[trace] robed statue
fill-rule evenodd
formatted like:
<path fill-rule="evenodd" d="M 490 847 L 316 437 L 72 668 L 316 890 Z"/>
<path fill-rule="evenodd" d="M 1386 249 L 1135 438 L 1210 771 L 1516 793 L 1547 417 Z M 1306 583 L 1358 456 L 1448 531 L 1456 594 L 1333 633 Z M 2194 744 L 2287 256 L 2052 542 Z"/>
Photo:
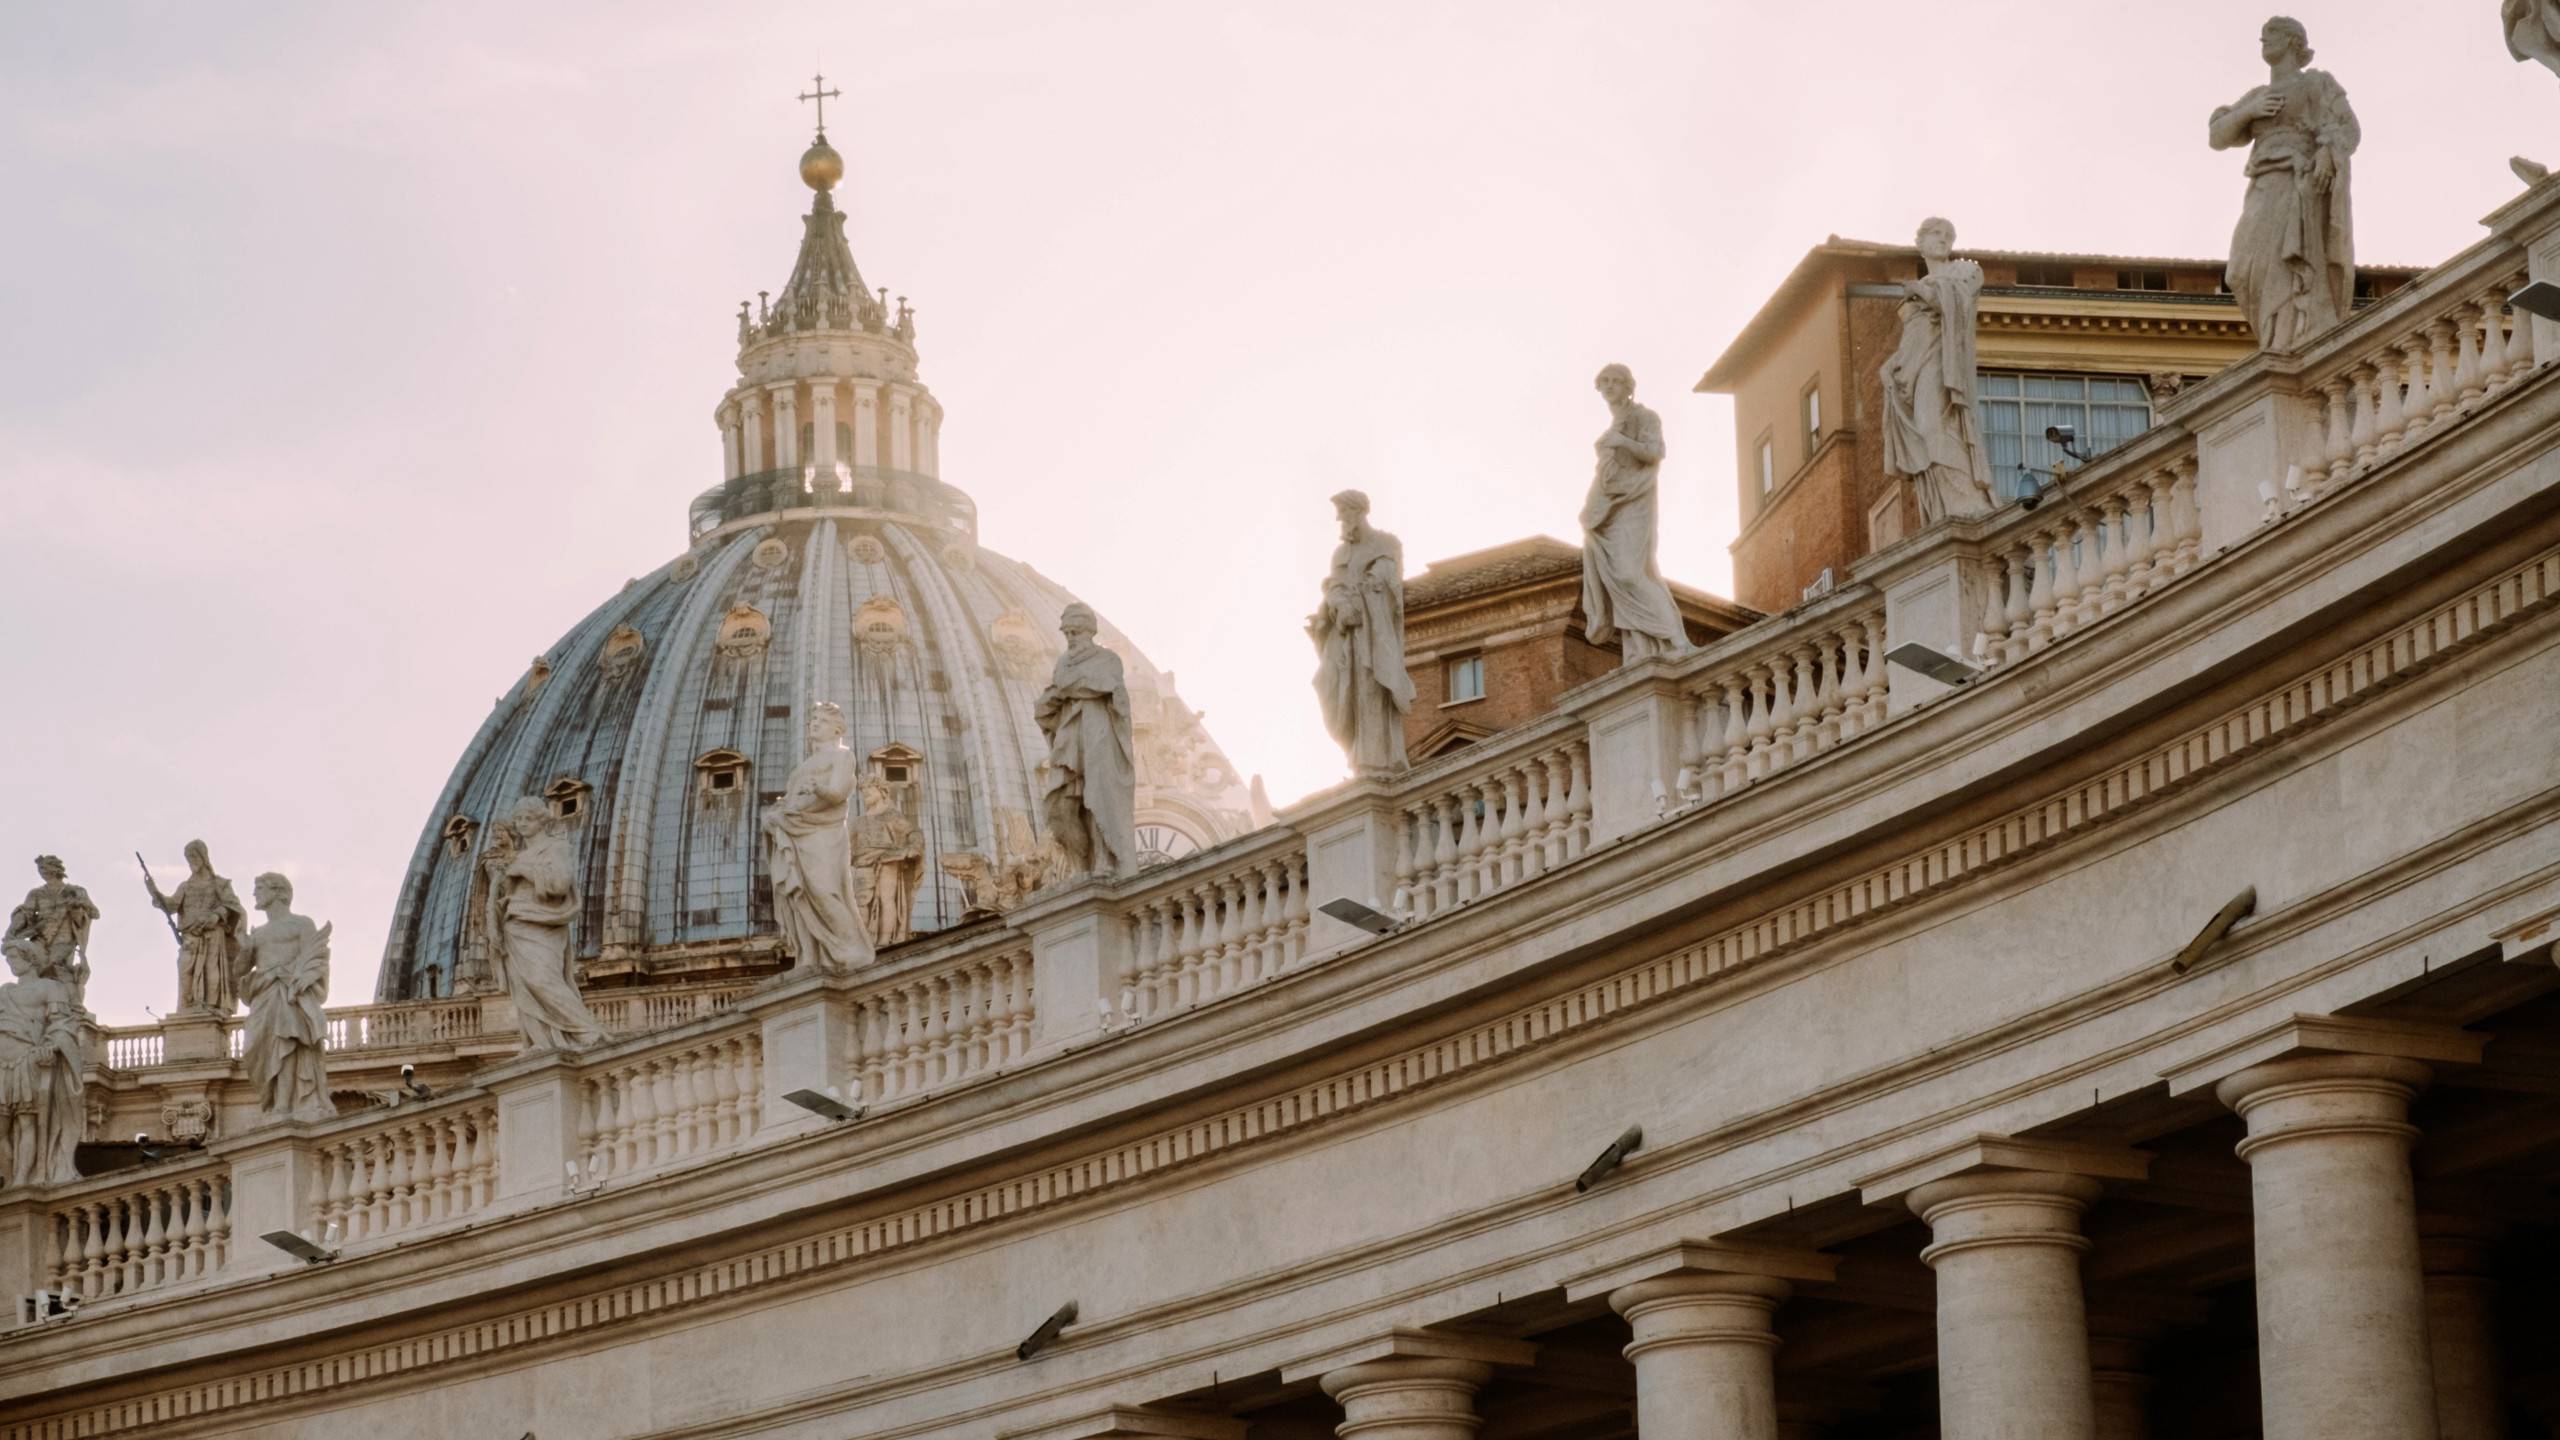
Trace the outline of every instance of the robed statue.
<path fill-rule="evenodd" d="M 2560 0 L 2504 0 L 2501 16 L 2503 30 L 2513 59 L 2519 62 L 2535 61 L 2560 74 Z"/>
<path fill-rule="evenodd" d="M 2355 274 L 2350 199 L 2350 158 L 2360 143 L 2361 129 L 2342 88 L 2327 72 L 2307 68 L 2313 54 L 2302 23 L 2279 15 L 2262 27 L 2262 55 L 2270 68 L 2270 80 L 2212 114 L 2208 139 L 2215 150 L 2249 147 L 2248 188 L 2224 277 L 2264 350 L 2291 351 L 2345 319 L 2352 309 Z"/>
<path fill-rule="evenodd" d="M 241 986 L 250 1007 L 242 1057 L 264 1119 L 323 1120 L 335 1117 L 325 1061 L 326 1003 L 331 928 L 291 912 L 292 885 L 285 876 L 270 872 L 253 881 L 253 901 L 267 919 L 250 931 L 241 948 Z"/>
<path fill-rule="evenodd" d="M 801 969 L 840 975 L 876 959 L 871 935 L 860 914 L 852 863 L 848 813 L 859 775 L 855 758 L 846 743 L 847 722 L 839 706 L 821 700 L 812 705 L 805 727 L 808 755 L 792 770 L 780 798 L 763 811 L 760 821 L 776 920 L 784 949 Z"/>
<path fill-rule="evenodd" d="M 852 826 L 852 864 L 860 880 L 860 912 L 874 946 L 891 946 L 910 938 L 913 906 L 922 871 L 924 851 L 921 832 L 895 800 L 889 784 L 874 777 L 860 785 L 861 813 Z"/>
<path fill-rule="evenodd" d="M 151 903 L 168 915 L 180 945 L 179 1013 L 208 1013 L 228 1017 L 234 1012 L 238 997 L 235 982 L 241 948 L 248 930 L 247 913 L 230 881 L 213 871 L 205 841 L 190 840 L 184 850 L 190 873 L 173 893 L 163 893 L 145 870 L 144 875 Z"/>
<path fill-rule="evenodd" d="M 1682 654 L 1688 649 L 1684 623 L 1657 566 L 1658 481 L 1665 450 L 1661 421 L 1655 412 L 1634 400 L 1634 379 L 1626 365 L 1611 363 L 1599 372 L 1594 383 L 1611 410 L 1611 426 L 1595 444 L 1598 464 L 1580 519 L 1584 531 L 1582 600 L 1587 638 L 1595 645 L 1619 644 L 1623 664 Z"/>
<path fill-rule="evenodd" d="M 490 969 L 511 998 L 528 1051 L 586 1049 L 607 1039 L 603 1026 L 583 1002 L 573 970 L 572 935 L 584 901 L 577 876 L 577 846 L 567 824 L 538 796 L 521 797 L 484 843 L 482 863 L 489 882 Z"/>
<path fill-rule="evenodd" d="M 87 1127 L 83 1038 L 89 1019 L 67 981 L 33 940 L 14 935 L 0 942 L 12 980 L 0 986 L 0 1189 L 22 1185 L 67 1182 L 79 1178 L 74 1155 Z"/>
<path fill-rule="evenodd" d="M 1096 642 L 1098 620 L 1091 608 L 1077 602 L 1066 607 L 1059 624 L 1068 646 L 1055 662 L 1051 682 L 1035 702 L 1034 717 L 1049 745 L 1042 776 L 1042 817 L 1049 837 L 1073 868 L 1102 878 L 1135 872 L 1135 781 L 1132 714 L 1121 658 Z"/>
<path fill-rule="evenodd" d="M 41 881 L 13 911 L 4 939 L 28 942 L 41 959 L 42 972 L 53 981 L 69 987 L 75 1007 L 82 1004 L 89 972 L 85 948 L 91 927 L 101 914 L 83 887 L 68 882 L 65 865 L 58 857 L 40 854 L 34 862 Z"/>
<path fill-rule="evenodd" d="M 1985 513 L 1996 506 L 1976 408 L 1976 336 L 1980 295 L 1986 279 L 1978 262 L 1953 256 L 1954 228 L 1946 219 L 1933 217 L 1922 223 L 1915 240 L 1923 263 L 1923 276 L 1903 283 L 1900 342 L 1882 370 L 1886 471 L 1909 479 L 1924 527 L 1961 516 Z"/>
<path fill-rule="evenodd" d="M 1333 497 L 1342 539 L 1333 555 L 1319 608 L 1306 626 L 1320 657 L 1315 683 L 1327 729 L 1345 750 L 1357 776 L 1376 777 L 1402 772 L 1408 765 L 1403 723 L 1416 695 L 1403 659 L 1404 592 L 1400 541 L 1368 524 L 1370 501 L 1361 491 L 1347 490 Z"/>

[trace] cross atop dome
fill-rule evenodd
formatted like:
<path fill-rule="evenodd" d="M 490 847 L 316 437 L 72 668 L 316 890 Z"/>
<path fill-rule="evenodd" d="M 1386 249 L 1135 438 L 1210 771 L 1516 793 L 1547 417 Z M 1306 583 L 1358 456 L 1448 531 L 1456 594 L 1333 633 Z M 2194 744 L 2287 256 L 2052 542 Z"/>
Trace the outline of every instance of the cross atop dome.
<path fill-rule="evenodd" d="M 823 142 L 825 134 L 823 107 L 826 98 L 841 98 L 842 92 L 838 89 L 829 89 L 824 86 L 825 77 L 822 72 L 813 75 L 813 91 L 803 93 L 796 98 L 804 103 L 814 101 L 816 106 L 816 134 L 819 141 Z"/>

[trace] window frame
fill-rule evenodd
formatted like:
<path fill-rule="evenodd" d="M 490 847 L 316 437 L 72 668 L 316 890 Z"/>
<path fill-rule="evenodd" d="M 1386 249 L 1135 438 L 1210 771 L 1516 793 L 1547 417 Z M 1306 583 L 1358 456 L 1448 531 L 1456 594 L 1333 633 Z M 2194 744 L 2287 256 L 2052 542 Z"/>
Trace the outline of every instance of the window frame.
<path fill-rule="evenodd" d="M 1986 464 L 1990 468 L 1994 498 L 2003 505 L 2025 494 L 2025 473 L 2052 473 L 2058 464 L 2084 464 L 2134 440 L 2158 422 L 2157 406 L 2145 376 L 2103 371 L 2047 371 L 1983 368 L 1976 371 L 1976 411 Z M 2077 433 L 2084 460 L 2074 463 L 2043 439 L 2045 424 L 2070 423 Z M 1996 456 L 2000 440 L 2015 437 L 2018 459 L 2005 465 Z M 2010 411 L 2018 416 L 2015 431 L 2002 429 L 1995 421 Z M 2110 399 L 2094 392 L 2099 384 L 2122 388 Z M 2076 384 L 2077 397 L 2055 393 L 2054 386 Z M 2103 428 L 2095 421 L 2102 408 L 2115 418 Z M 2139 408 L 2139 423 L 2130 423 L 2127 415 Z M 2073 411 L 2076 419 L 2056 412 Z M 2011 389 L 2000 394 L 2004 381 Z"/>
<path fill-rule="evenodd" d="M 1808 461 L 1819 447 L 1823 437 L 1823 421 L 1821 401 L 1821 378 L 1818 374 L 1801 390 L 1799 398 L 1799 414 L 1800 428 L 1805 444 L 1805 454 Z"/>
<path fill-rule="evenodd" d="M 1483 651 L 1477 650 L 1442 658 L 1443 707 L 1479 702 L 1487 698 L 1488 690 Z M 1474 693 L 1464 695 L 1457 694 L 1457 679 L 1462 673 L 1473 675 Z"/>
<path fill-rule="evenodd" d="M 1759 496 L 1764 501 L 1775 493 L 1778 484 L 1775 462 L 1774 431 L 1764 430 L 1758 438 L 1753 451 L 1759 474 Z"/>

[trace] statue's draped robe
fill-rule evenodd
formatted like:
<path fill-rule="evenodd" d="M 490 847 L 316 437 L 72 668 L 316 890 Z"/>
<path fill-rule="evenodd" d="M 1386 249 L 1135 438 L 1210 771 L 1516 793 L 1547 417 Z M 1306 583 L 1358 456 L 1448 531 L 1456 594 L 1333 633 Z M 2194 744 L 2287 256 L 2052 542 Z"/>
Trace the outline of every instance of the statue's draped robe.
<path fill-rule="evenodd" d="M 1403 720 L 1416 694 L 1403 660 L 1404 603 L 1401 546 L 1395 537 L 1372 529 L 1336 549 L 1313 631 L 1320 658 L 1315 683 L 1327 729 L 1346 750 L 1356 773 L 1377 774 L 1403 770 L 1407 762 Z"/>
<path fill-rule="evenodd" d="M 793 770 L 781 799 L 765 811 L 762 822 L 775 916 L 785 949 L 804 968 L 840 973 L 873 962 L 876 953 L 855 899 L 847 805 L 855 784 L 855 765 L 848 749 L 831 744 L 815 751 Z"/>
<path fill-rule="evenodd" d="M 50 978 L 35 977 L 0 985 L 0 1143 L 7 1151 L 0 1159 L 0 1188 L 23 1184 L 67 1182 L 78 1178 L 74 1156 L 87 1124 L 83 1063 L 83 1018 L 67 986 Z"/>
<path fill-rule="evenodd" d="M 2291 79 L 2257 87 L 2214 117 L 2253 110 L 2271 91 L 2286 96 L 2284 112 L 2274 118 L 2252 117 L 2245 130 L 2251 149 L 2245 172 L 2249 182 L 2225 277 L 2264 350 L 2290 351 L 2342 321 L 2352 310 L 2355 273 L 2350 200 L 2350 157 L 2360 142 L 2360 128 L 2341 86 L 2325 71 L 2306 70 Z M 2314 181 L 2314 161 L 2325 151 L 2336 169 L 2326 183 Z"/>
<path fill-rule="evenodd" d="M 169 896 L 171 917 L 180 938 L 180 1003 L 183 1010 L 204 1010 L 227 1016 L 237 1008 L 237 968 L 247 914 L 228 879 L 209 873 L 193 873 Z"/>
<path fill-rule="evenodd" d="M 12 914 L 6 938 L 34 944 L 47 976 L 69 988 L 75 1007 L 82 1003 L 89 970 L 82 954 L 89 929 L 100 913 L 83 887 L 67 882 L 48 881 L 31 890 Z"/>
<path fill-rule="evenodd" d="M 322 1119 L 334 1115 L 325 1062 L 325 1015 L 329 954 L 329 927 L 310 927 L 307 920 L 288 934 L 274 921 L 254 932 L 246 952 L 251 963 L 246 985 L 250 1013 L 242 1055 L 264 1116 Z"/>
<path fill-rule="evenodd" d="M 1583 604 L 1588 638 L 1597 645 L 1619 642 L 1623 660 L 1632 663 L 1663 655 L 1678 655 L 1687 649 L 1685 629 L 1670 593 L 1659 573 L 1656 554 L 1659 467 L 1664 453 L 1662 426 L 1655 412 L 1630 400 L 1608 434 L 1623 435 L 1637 447 L 1633 451 L 1612 445 L 1602 449 L 1584 511 Z"/>
<path fill-rule="evenodd" d="M 1914 293 L 1901 304 L 1901 340 L 1882 373 L 1885 404 L 1884 457 L 1888 472 L 1911 477 L 1923 525 L 1991 510 L 1995 504 L 1975 407 L 1977 318 L 1984 273 L 1976 261 L 1951 258 L 1911 285 Z"/>
<path fill-rule="evenodd" d="M 2560 73 L 2560 0 L 2504 0 L 2502 20 L 2511 55 L 2517 61 L 2534 60 Z"/>
<path fill-rule="evenodd" d="M 910 937 L 914 899 L 921 873 L 922 841 L 914 825 L 893 803 L 879 814 L 865 813 L 853 823 L 852 860 L 855 871 L 866 878 L 860 896 L 861 917 L 875 946 L 896 944 Z"/>
<path fill-rule="evenodd" d="M 525 839 L 492 888 L 497 931 L 493 967 L 503 975 L 529 1050 L 583 1049 L 605 1040 L 605 1030 L 585 1005 L 574 980 L 570 953 L 572 929 L 583 902 L 575 876 L 575 847 L 569 834 L 555 826 L 535 838 Z"/>
<path fill-rule="evenodd" d="M 1131 874 L 1135 860 L 1135 786 L 1131 710 L 1121 659 L 1107 648 L 1089 644 L 1081 652 L 1072 646 L 1056 660 L 1051 683 L 1036 702 L 1035 719 L 1049 741 L 1042 801 L 1043 818 L 1048 832 L 1075 866 L 1099 874 Z"/>

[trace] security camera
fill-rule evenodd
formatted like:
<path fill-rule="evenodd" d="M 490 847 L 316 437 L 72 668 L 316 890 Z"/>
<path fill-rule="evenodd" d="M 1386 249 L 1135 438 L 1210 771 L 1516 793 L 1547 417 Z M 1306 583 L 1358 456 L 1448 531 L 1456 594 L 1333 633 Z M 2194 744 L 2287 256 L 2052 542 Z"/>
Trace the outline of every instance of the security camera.
<path fill-rule="evenodd" d="M 403 1086 L 410 1096 L 416 1099 L 424 1100 L 433 1098 L 435 1092 L 415 1079 L 415 1064 L 405 1062 L 400 1068 L 400 1074 Z"/>

